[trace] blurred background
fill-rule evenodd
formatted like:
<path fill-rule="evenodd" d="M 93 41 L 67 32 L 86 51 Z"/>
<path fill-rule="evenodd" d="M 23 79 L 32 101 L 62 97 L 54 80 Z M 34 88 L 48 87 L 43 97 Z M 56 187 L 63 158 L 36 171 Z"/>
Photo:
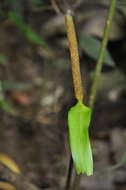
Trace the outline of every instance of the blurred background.
<path fill-rule="evenodd" d="M 69 152 L 67 137 L 67 110 L 75 103 L 71 71 L 70 61 L 66 31 L 63 15 L 57 11 L 57 7 L 54 1 L 46 0 L 4 0 L 0 2 L 0 153 L 4 153 L 14 159 L 21 169 L 24 176 L 41 189 L 50 190 L 59 190 L 64 188 L 68 166 Z M 116 14 L 113 21 L 108 47 L 106 54 L 99 86 L 99 90 L 90 129 L 90 133 L 94 159 L 94 175 L 90 177 L 83 176 L 80 189 L 91 190 L 126 190 L 126 82 L 126 2 L 122 0 L 117 0 L 117 5 Z M 83 0 L 68 0 L 66 1 L 58 0 L 60 7 L 64 10 L 70 7 L 75 11 L 75 18 L 79 44 L 82 77 L 85 90 L 85 98 L 87 102 L 90 93 L 90 89 L 94 74 L 97 59 L 105 22 L 110 0 L 95 0 L 91 1 Z"/>

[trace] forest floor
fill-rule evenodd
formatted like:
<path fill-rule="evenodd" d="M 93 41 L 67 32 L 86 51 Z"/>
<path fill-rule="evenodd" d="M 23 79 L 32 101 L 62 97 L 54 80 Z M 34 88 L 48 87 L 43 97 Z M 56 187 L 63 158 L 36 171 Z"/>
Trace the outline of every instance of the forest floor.
<path fill-rule="evenodd" d="M 7 56 L 7 63 L 0 66 L 0 75 L 2 81 L 8 83 L 8 86 L 5 86 L 4 91 L 6 99 L 10 101 L 16 110 L 15 114 L 8 113 L 2 110 L 0 112 L 0 153 L 4 153 L 14 159 L 21 169 L 24 176 L 39 187 L 46 190 L 59 190 L 64 188 L 69 159 L 69 151 L 67 137 L 68 128 L 67 127 L 67 112 L 71 105 L 75 103 L 73 96 L 73 90 L 70 66 L 65 66 L 65 60 L 62 64 L 61 60 L 54 58 L 49 58 L 50 54 L 42 48 L 26 42 L 20 31 L 19 31 L 11 24 L 7 26 L 0 28 L 0 53 Z M 94 175 L 90 177 L 82 176 L 81 189 L 90 190 L 126 190 L 126 184 L 126 116 L 126 97 L 122 97 L 118 96 L 115 101 L 108 99 L 108 94 L 106 91 L 106 97 L 102 98 L 97 101 L 90 129 L 91 142 L 93 150 L 94 164 Z M 64 55 L 70 57 L 61 47 L 61 58 Z M 85 74 L 85 67 L 82 66 L 82 73 Z M 55 49 L 58 54 L 59 59 L 59 54 L 60 50 Z"/>

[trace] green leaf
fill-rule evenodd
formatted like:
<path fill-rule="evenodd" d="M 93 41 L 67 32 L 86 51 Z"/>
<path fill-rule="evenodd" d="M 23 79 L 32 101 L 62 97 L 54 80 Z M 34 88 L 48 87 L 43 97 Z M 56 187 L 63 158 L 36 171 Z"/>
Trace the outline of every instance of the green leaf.
<path fill-rule="evenodd" d="M 89 35 L 85 34 L 81 34 L 79 38 L 80 44 L 80 48 L 90 57 L 96 60 L 98 59 L 99 51 L 101 44 L 101 42 L 97 39 Z M 106 49 L 105 54 L 104 62 L 106 63 L 106 65 L 113 67 L 115 66 L 115 64 L 109 52 Z"/>
<path fill-rule="evenodd" d="M 0 83 L 0 109 L 2 109 L 6 111 L 7 112 L 12 113 L 10 114 L 15 114 L 16 112 L 16 111 L 8 100 L 6 100 L 3 93 L 2 82 L 1 80 Z"/>
<path fill-rule="evenodd" d="M 33 3 L 40 6 L 43 4 L 43 0 L 32 0 L 32 4 Z"/>
<path fill-rule="evenodd" d="M 2 81 L 2 87 L 4 91 L 9 90 L 16 90 L 21 91 L 28 90 L 32 88 L 32 85 L 28 83 L 21 81 L 16 81 L 12 82 L 8 81 Z"/>
<path fill-rule="evenodd" d="M 7 57 L 5 55 L 1 54 L 0 55 L 0 64 L 1 64 L 5 65 L 7 62 Z"/>
<path fill-rule="evenodd" d="M 14 113 L 15 115 L 16 111 L 12 105 L 8 100 L 4 99 L 0 99 L 0 108 L 9 113 L 13 115 Z"/>
<path fill-rule="evenodd" d="M 22 17 L 18 15 L 14 12 L 10 12 L 9 15 L 9 19 L 15 23 L 18 27 L 24 34 L 27 39 L 35 43 L 43 46 L 47 46 L 47 44 L 43 41 L 42 41 L 38 35 L 32 30 L 30 26 L 23 21 Z"/>
<path fill-rule="evenodd" d="M 93 165 L 92 154 L 89 137 L 88 132 L 91 116 L 91 109 L 84 105 L 83 104 L 82 102 L 79 102 L 69 110 L 68 115 L 69 136 L 70 145 L 72 156 L 77 173 L 77 174 L 86 173 L 88 176 L 93 174 Z"/>

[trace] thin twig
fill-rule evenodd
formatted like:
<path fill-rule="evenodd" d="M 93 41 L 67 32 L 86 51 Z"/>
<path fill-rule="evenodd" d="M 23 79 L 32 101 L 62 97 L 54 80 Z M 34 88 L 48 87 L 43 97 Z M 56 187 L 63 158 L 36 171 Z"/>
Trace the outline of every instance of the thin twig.
<path fill-rule="evenodd" d="M 71 181 L 72 177 L 73 165 L 73 161 L 72 156 L 70 156 L 69 167 L 68 169 L 66 183 L 65 190 L 69 190 L 70 188 Z"/>

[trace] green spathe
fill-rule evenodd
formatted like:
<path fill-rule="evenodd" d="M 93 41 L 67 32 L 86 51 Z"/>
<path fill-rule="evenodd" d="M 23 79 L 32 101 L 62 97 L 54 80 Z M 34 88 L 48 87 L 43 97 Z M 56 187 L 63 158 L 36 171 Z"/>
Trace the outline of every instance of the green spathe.
<path fill-rule="evenodd" d="M 88 132 L 88 130 L 91 118 L 91 109 L 83 104 L 80 100 L 76 105 L 71 108 L 68 113 L 68 118 L 69 134 L 70 146 L 72 154 L 72 156 L 77 173 L 78 174 L 84 173 L 89 176 L 93 174 L 93 165 L 92 154 L 89 137 Z"/>

